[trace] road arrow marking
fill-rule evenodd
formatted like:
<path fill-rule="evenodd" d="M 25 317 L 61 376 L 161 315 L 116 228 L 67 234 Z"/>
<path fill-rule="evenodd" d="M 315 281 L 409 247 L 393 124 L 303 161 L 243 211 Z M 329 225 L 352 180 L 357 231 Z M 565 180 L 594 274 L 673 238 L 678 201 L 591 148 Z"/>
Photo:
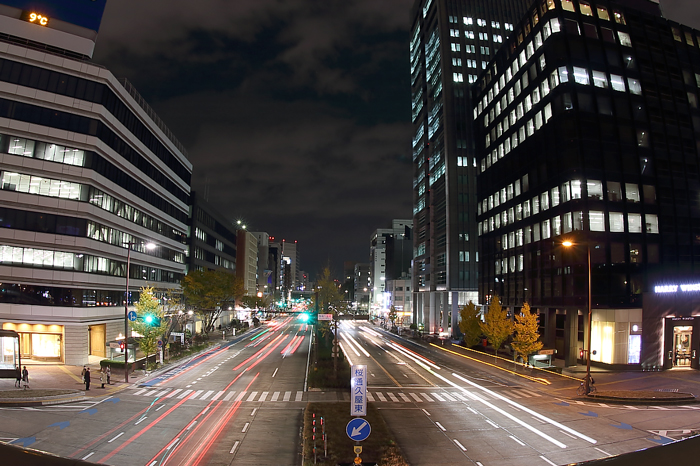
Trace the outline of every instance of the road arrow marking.
<path fill-rule="evenodd" d="M 97 411 L 97 409 L 93 408 L 89 409 L 86 409 L 82 411 L 81 411 L 77 414 L 86 413 L 92 415 L 96 413 Z"/>
<path fill-rule="evenodd" d="M 119 398 L 113 397 L 115 398 L 109 398 L 104 400 L 104 402 L 111 402 L 116 404 L 116 403 L 120 402 L 120 398 Z"/>
<path fill-rule="evenodd" d="M 625 423 L 620 423 L 620 425 L 618 425 L 610 424 L 614 427 L 620 429 L 628 430 L 632 430 L 634 428 L 630 425 Z"/>
<path fill-rule="evenodd" d="M 64 421 L 62 422 L 58 422 L 50 425 L 47 427 L 52 427 L 57 426 L 62 430 L 70 425 L 70 422 L 68 421 Z"/>
<path fill-rule="evenodd" d="M 561 402 L 553 403 L 556 405 L 563 406 L 567 407 L 565 406 L 570 406 L 570 404 L 566 402 L 562 401 Z"/>
<path fill-rule="evenodd" d="M 674 442 L 674 440 L 670 438 L 661 436 L 659 439 L 651 438 L 647 438 L 647 440 L 663 445 Z"/>
<path fill-rule="evenodd" d="M 36 441 L 36 437 L 28 437 L 24 438 L 19 438 L 9 443 L 12 444 L 22 444 L 23 447 L 26 447 L 32 444 Z"/>
<path fill-rule="evenodd" d="M 364 427 L 368 425 L 367 421 L 364 421 L 361 425 L 355 428 L 355 426 L 353 429 L 351 435 L 353 437 L 357 436 L 361 432 Z"/>
<path fill-rule="evenodd" d="M 579 412 L 579 414 L 581 414 L 585 416 L 592 417 L 598 417 L 598 414 L 594 412 L 590 411 L 586 412 L 588 413 Z"/>

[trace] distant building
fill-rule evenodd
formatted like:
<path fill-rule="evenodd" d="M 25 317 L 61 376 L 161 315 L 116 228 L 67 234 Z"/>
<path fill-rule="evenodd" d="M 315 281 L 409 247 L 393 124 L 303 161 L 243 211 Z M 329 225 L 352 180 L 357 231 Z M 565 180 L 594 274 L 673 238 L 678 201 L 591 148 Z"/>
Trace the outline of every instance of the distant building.
<path fill-rule="evenodd" d="M 476 168 L 472 130 L 470 84 L 475 82 L 495 53 L 514 33 L 514 26 L 526 13 L 530 0 L 416 0 L 411 13 L 410 45 L 411 99 L 413 130 L 413 161 L 414 165 L 413 198 L 414 255 L 413 278 L 415 321 L 425 324 L 426 331 L 437 332 L 438 327 L 451 328 L 457 335 L 458 307 L 470 300 L 477 301 L 479 259 L 476 214 Z"/>
<path fill-rule="evenodd" d="M 386 290 L 388 298 L 388 303 L 389 309 L 393 306 L 397 312 L 396 324 L 399 325 L 407 326 L 413 323 L 411 279 L 407 275 L 404 278 L 388 280 L 386 284 Z"/>
<path fill-rule="evenodd" d="M 370 309 L 371 288 L 370 265 L 369 263 L 356 263 L 354 270 L 354 299 L 355 307 L 360 313 L 368 314 Z"/>
<path fill-rule="evenodd" d="M 76 365 L 87 364 L 90 356 L 102 358 L 116 356 L 108 344 L 124 336 L 127 263 L 127 246 L 132 248 L 130 256 L 128 306 L 138 299 L 140 286 L 154 286 L 158 293 L 177 288 L 185 270 L 185 255 L 192 165 L 183 147 L 128 81 L 119 81 L 108 70 L 89 62 L 106 1 L 82 2 L 71 9 L 68 2 L 17 1 L 7 0 L 0 3 L 0 212 L 0 322 L 3 328 L 20 332 L 22 358 Z M 158 246 L 151 251 L 144 246 L 151 241 Z"/>
<path fill-rule="evenodd" d="M 387 280 L 410 276 L 410 271 L 412 255 L 412 220 L 408 219 L 404 220 L 394 219 L 390 228 L 378 229 L 372 234 L 370 245 L 370 278 L 371 308 L 376 311 L 389 309 L 385 294 Z"/>
<path fill-rule="evenodd" d="M 236 274 L 242 281 L 247 296 L 257 296 L 258 248 L 258 240 L 255 234 L 240 228 L 237 232 L 237 253 Z"/>
<path fill-rule="evenodd" d="M 196 192 L 192 192 L 190 198 L 190 214 L 189 223 L 190 227 L 189 244 L 188 270 L 212 270 L 223 269 L 232 273 L 236 273 L 236 251 L 237 245 L 236 229 L 234 225 L 226 220 L 224 216 L 217 211 Z"/>

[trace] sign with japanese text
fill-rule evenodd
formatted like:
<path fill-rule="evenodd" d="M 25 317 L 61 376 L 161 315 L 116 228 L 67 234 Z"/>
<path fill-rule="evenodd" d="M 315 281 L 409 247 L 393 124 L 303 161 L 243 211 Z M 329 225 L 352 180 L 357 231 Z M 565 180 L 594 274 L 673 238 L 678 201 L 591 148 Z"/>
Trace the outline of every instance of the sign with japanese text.
<path fill-rule="evenodd" d="M 333 314 L 323 314 L 319 313 L 318 316 L 318 320 L 321 321 L 332 321 L 333 319 Z"/>
<path fill-rule="evenodd" d="M 351 370 L 351 416 L 367 416 L 367 365 L 352 365 Z"/>

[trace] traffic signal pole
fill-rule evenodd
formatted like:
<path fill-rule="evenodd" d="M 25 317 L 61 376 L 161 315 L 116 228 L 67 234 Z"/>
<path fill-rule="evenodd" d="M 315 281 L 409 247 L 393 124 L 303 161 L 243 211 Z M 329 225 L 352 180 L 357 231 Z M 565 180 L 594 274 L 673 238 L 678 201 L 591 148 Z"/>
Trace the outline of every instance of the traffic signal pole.
<path fill-rule="evenodd" d="M 129 284 L 130 256 L 132 243 L 127 243 L 128 251 L 127 255 L 126 278 L 125 302 L 124 319 L 124 342 L 125 372 L 124 377 L 125 383 L 128 383 L 128 316 L 128 302 L 129 294 L 128 296 Z"/>

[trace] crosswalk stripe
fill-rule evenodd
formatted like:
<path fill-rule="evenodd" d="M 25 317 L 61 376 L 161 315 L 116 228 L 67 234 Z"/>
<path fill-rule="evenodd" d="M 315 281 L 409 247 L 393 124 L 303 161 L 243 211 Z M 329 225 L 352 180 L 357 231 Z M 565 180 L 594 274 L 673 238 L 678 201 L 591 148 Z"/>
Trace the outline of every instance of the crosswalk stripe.
<path fill-rule="evenodd" d="M 430 402 L 434 402 L 434 400 L 426 393 L 421 393 L 421 397 L 422 395 L 426 400 Z"/>
<path fill-rule="evenodd" d="M 178 399 L 182 399 L 194 391 L 192 390 L 187 390 L 183 392 L 176 398 Z"/>
<path fill-rule="evenodd" d="M 149 390 L 147 389 L 141 389 L 134 393 L 134 395 L 139 395 Z"/>
<path fill-rule="evenodd" d="M 146 393 L 144 396 L 151 396 L 156 392 L 160 390 L 161 389 L 156 389 L 152 390 Z"/>
<path fill-rule="evenodd" d="M 214 390 L 210 390 L 204 394 L 200 399 L 201 400 L 206 400 L 210 395 L 214 393 Z"/>
<path fill-rule="evenodd" d="M 291 391 L 286 391 L 282 400 L 286 402 L 290 400 L 291 395 Z"/>
<path fill-rule="evenodd" d="M 261 402 L 265 402 L 268 394 L 270 392 L 263 392 L 260 397 L 258 401 Z"/>
<path fill-rule="evenodd" d="M 380 392 L 377 392 L 377 395 L 380 400 L 380 401 L 385 402 L 387 401 L 385 396 Z"/>
<path fill-rule="evenodd" d="M 399 393 L 399 395 L 405 403 L 406 402 L 410 402 L 411 400 L 403 393 Z"/>
<path fill-rule="evenodd" d="M 438 401 L 443 402 L 445 401 L 440 395 L 435 393 L 431 393 L 431 395 L 437 399 Z"/>
<path fill-rule="evenodd" d="M 295 399 L 296 402 L 302 401 L 303 392 L 297 391 Z"/>
<path fill-rule="evenodd" d="M 533 397 L 533 395 L 523 390 L 518 390 L 517 392 L 512 391 L 509 393 L 512 393 L 514 397 L 519 395 L 521 396 L 526 398 Z M 516 392 L 518 395 L 515 395 Z"/>
<path fill-rule="evenodd" d="M 410 393 L 411 397 L 417 402 L 422 402 L 424 401 L 414 393 Z"/>
<path fill-rule="evenodd" d="M 368 401 L 373 402 L 375 401 L 374 397 L 371 393 L 371 392 L 368 391 L 367 393 L 367 397 Z"/>
<path fill-rule="evenodd" d="M 166 389 L 162 391 L 161 391 L 155 395 L 156 397 L 160 398 L 162 397 L 169 392 L 170 392 L 170 389 Z"/>
<path fill-rule="evenodd" d="M 274 392 L 272 396 L 271 401 L 276 402 L 278 400 L 280 393 L 280 392 L 276 391 L 278 392 Z"/>
<path fill-rule="evenodd" d="M 446 393 L 443 393 L 442 396 L 443 396 L 448 400 L 452 402 L 458 401 L 457 400 L 453 398 L 453 397 Z"/>
<path fill-rule="evenodd" d="M 204 392 L 204 390 L 197 390 L 189 399 L 189 400 L 193 400 L 197 398 L 198 396 Z"/>
<path fill-rule="evenodd" d="M 462 394 L 456 392 L 452 392 L 452 395 L 456 398 L 461 401 L 467 401 L 467 397 L 466 399 Z"/>
<path fill-rule="evenodd" d="M 235 400 L 236 402 L 241 401 L 247 392 L 248 391 L 242 391 L 236 398 Z"/>
<path fill-rule="evenodd" d="M 225 397 L 223 401 L 227 402 L 235 395 L 236 391 L 230 391 Z"/>
<path fill-rule="evenodd" d="M 167 395 L 165 398 L 170 398 L 182 391 L 182 389 L 177 389 Z"/>
<path fill-rule="evenodd" d="M 214 401 L 218 399 L 225 391 L 223 390 L 221 390 L 211 398 L 211 401 Z"/>
<path fill-rule="evenodd" d="M 254 400 L 258 393 L 257 391 L 253 391 L 249 396 L 246 401 L 246 402 L 250 402 Z"/>

